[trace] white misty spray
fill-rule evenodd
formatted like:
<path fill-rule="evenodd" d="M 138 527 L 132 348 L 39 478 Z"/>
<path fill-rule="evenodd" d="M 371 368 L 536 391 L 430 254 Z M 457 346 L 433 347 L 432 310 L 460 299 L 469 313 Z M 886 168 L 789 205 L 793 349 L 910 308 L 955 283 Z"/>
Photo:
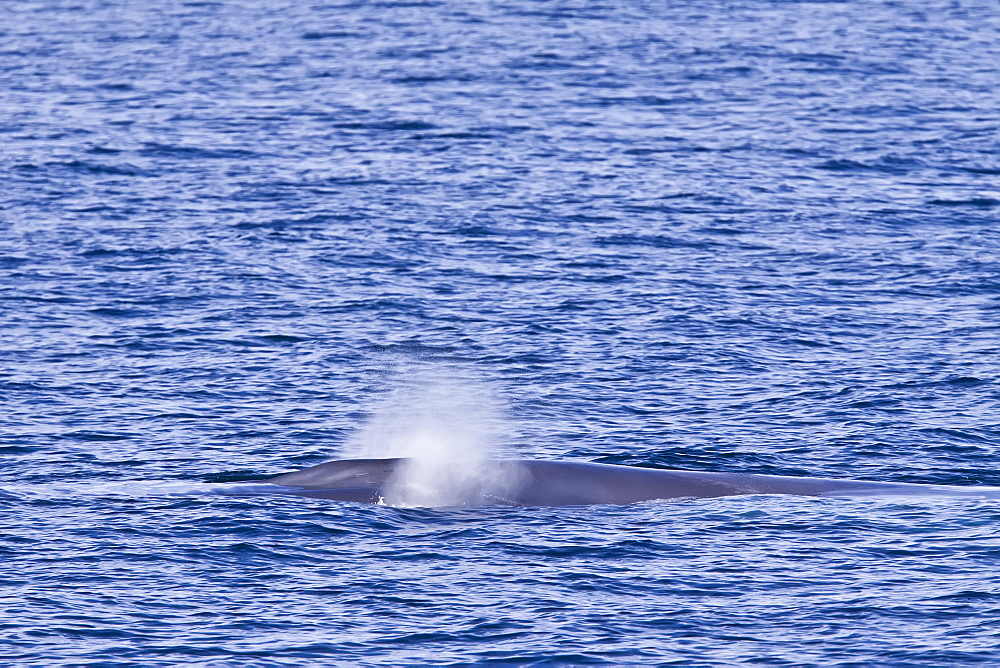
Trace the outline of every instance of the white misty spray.
<path fill-rule="evenodd" d="M 514 435 L 504 405 L 483 380 L 471 372 L 452 366 L 441 368 L 418 362 L 405 362 L 394 365 L 395 379 L 392 389 L 380 400 L 367 424 L 352 440 L 348 447 L 359 457 L 406 459 L 383 490 L 383 502 L 388 505 L 412 507 L 455 506 L 502 500 L 519 486 L 523 475 L 515 465 L 498 462 L 494 457 L 497 448 Z"/>

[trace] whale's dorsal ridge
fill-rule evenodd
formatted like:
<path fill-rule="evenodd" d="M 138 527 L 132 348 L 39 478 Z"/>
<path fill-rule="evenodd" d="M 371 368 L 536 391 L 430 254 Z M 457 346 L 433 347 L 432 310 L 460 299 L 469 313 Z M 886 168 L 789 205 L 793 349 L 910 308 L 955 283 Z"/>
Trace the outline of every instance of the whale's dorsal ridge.
<path fill-rule="evenodd" d="M 662 469 L 581 462 L 508 459 L 479 462 L 480 471 L 471 479 L 453 475 L 419 481 L 424 485 L 465 484 L 460 494 L 425 494 L 416 502 L 402 505 L 486 505 L 495 504 L 533 506 L 624 504 L 661 500 L 764 494 L 780 494 L 804 496 L 868 496 L 879 495 L 1000 497 L 1000 487 L 959 487 L 807 477 Z M 381 502 L 389 492 L 395 493 L 416 459 L 395 458 L 336 460 L 269 479 L 265 482 L 287 488 L 289 493 L 348 501 Z"/>

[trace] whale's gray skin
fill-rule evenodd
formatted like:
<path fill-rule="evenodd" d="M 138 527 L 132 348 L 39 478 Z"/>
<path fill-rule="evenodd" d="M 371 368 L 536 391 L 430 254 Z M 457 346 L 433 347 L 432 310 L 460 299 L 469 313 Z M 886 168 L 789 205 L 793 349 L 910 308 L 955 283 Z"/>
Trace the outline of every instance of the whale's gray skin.
<path fill-rule="evenodd" d="M 592 463 L 533 460 L 496 460 L 484 464 L 516 480 L 516 484 L 504 486 L 503 493 L 481 493 L 467 500 L 468 505 L 499 504 L 526 506 L 554 506 L 608 504 L 628 504 L 657 500 L 761 494 L 782 494 L 808 496 L 936 495 L 955 495 L 1000 498 L 1000 487 L 964 487 L 738 473 L 703 472 L 646 468 Z M 382 501 L 384 489 L 405 459 L 356 459 L 333 461 L 269 479 L 263 482 L 289 488 L 285 493 L 354 502 L 378 503 Z"/>

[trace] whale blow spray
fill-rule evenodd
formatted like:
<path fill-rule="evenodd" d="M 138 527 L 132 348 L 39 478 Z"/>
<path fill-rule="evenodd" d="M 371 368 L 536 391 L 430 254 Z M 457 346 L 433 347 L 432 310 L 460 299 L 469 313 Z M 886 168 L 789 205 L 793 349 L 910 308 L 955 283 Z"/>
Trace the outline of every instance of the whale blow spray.
<path fill-rule="evenodd" d="M 391 390 L 379 401 L 365 427 L 349 442 L 349 446 L 359 457 L 407 459 L 384 488 L 382 502 L 388 505 L 431 507 L 477 504 L 500 499 L 516 490 L 522 480 L 516 465 L 498 462 L 494 457 L 497 448 L 511 441 L 514 435 L 504 404 L 482 379 L 465 370 L 453 367 L 443 369 L 423 364 L 407 364 L 395 367 L 396 377 Z"/>

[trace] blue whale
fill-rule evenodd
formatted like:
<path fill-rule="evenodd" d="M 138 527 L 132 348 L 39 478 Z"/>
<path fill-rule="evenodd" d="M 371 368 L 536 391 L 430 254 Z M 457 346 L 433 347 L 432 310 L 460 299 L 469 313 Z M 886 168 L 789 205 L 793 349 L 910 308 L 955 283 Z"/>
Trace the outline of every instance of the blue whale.
<path fill-rule="evenodd" d="M 593 463 L 537 460 L 491 460 L 482 465 L 496 474 L 492 479 L 506 482 L 473 488 L 460 505 L 502 504 L 520 506 L 554 506 L 635 503 L 658 500 L 764 494 L 776 494 L 825 497 L 858 496 L 969 496 L 983 498 L 1000 498 L 1000 487 L 969 487 L 755 474 L 658 469 Z M 380 503 L 412 459 L 346 459 L 329 462 L 262 481 L 282 488 L 282 493 L 362 503 Z"/>

